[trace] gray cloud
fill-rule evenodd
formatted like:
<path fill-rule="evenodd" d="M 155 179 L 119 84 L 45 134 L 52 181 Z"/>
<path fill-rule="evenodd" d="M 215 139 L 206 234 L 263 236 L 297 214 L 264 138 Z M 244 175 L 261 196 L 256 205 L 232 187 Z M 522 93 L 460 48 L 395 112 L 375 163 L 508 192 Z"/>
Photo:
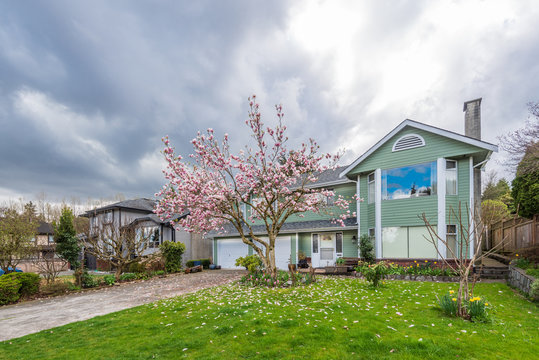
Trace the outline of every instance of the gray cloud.
<path fill-rule="evenodd" d="M 462 101 L 483 96 L 484 139 L 495 142 L 497 135 L 519 127 L 526 118 L 526 103 L 539 93 L 537 56 L 539 52 L 539 35 L 534 29 L 538 11 L 531 3 L 502 2 L 484 7 L 479 3 L 379 2 L 361 3 L 333 2 L 299 3 L 254 1 L 246 2 L 126 2 L 35 1 L 30 3 L 3 2 L 0 7 L 0 197 L 30 196 L 45 190 L 52 198 L 110 196 L 120 192 L 130 196 L 150 196 L 162 186 L 160 138 L 168 134 L 179 152 L 188 155 L 195 132 L 211 127 L 221 134 L 228 132 L 235 148 L 242 147 L 249 138 L 245 125 L 247 98 L 254 91 L 261 101 L 264 118 L 270 123 L 274 118 L 273 103 L 283 103 L 292 146 L 311 137 L 318 140 L 323 150 L 332 152 L 344 146 L 349 150 L 344 160 L 350 162 L 406 117 L 459 132 L 463 129 Z"/>

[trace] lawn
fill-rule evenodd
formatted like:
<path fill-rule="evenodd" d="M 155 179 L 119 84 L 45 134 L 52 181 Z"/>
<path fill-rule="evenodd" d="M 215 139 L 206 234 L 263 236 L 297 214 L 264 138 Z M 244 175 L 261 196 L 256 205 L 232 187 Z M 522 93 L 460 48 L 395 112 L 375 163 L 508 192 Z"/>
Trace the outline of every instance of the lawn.
<path fill-rule="evenodd" d="M 201 291 L 197 293 L 134 308 L 0 343 L 0 359 L 51 359 L 55 358 L 78 359 L 98 358 L 109 359 L 187 358 L 198 359 L 244 358 L 277 359 L 286 358 L 297 359 L 400 358 L 437 358 L 492 359 L 501 358 L 536 359 L 539 352 L 539 308 L 517 295 L 506 285 L 498 283 L 476 285 L 476 293 L 489 301 L 492 321 L 488 323 L 474 323 L 444 316 L 437 307 L 434 295 L 457 289 L 457 284 L 446 283 L 389 281 L 383 288 L 372 290 L 364 281 L 353 278 L 326 278 L 311 286 L 289 289 L 244 288 L 238 285 L 229 285 Z"/>

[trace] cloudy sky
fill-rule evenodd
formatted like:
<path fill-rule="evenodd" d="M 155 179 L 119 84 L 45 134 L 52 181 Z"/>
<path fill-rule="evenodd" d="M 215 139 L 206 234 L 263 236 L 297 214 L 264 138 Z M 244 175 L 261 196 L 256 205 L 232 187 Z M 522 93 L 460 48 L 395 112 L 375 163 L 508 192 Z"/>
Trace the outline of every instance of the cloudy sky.
<path fill-rule="evenodd" d="M 0 199 L 31 198 L 44 191 L 49 199 L 103 197 L 123 193 L 126 197 L 151 196 L 163 185 L 161 150 L 161 138 L 168 134 L 180 154 L 190 153 L 190 141 L 198 131 L 212 126 L 218 134 L 229 133 L 234 146 L 241 147 L 247 140 L 246 118 L 248 95 L 257 93 L 266 123 L 275 120 L 273 105 L 282 102 L 292 144 L 313 136 L 327 153 L 346 148 L 343 165 L 352 161 L 403 120 L 408 118 L 463 133 L 462 102 L 482 96 L 483 139 L 496 144 L 498 136 L 522 126 L 527 117 L 526 102 L 539 100 L 539 32 L 537 28 L 539 5 L 534 1 L 206 1 L 6 1 L 0 2 Z M 489 168 L 502 168 L 494 160 Z"/>

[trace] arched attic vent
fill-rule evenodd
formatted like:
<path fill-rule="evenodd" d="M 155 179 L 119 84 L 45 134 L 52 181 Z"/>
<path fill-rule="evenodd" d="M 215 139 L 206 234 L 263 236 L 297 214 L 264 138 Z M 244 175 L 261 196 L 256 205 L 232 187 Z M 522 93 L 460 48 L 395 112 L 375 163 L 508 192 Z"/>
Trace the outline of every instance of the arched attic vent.
<path fill-rule="evenodd" d="M 415 134 L 410 134 L 400 137 L 394 144 L 392 150 L 393 152 L 405 150 L 420 147 L 425 146 L 425 142 L 423 138 L 419 135 Z"/>

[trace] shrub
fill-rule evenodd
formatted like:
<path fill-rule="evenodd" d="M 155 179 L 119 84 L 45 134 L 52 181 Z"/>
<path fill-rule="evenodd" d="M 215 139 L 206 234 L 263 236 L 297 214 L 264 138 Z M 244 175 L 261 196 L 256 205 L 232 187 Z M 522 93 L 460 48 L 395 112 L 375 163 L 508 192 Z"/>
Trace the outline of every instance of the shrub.
<path fill-rule="evenodd" d="M 180 242 L 175 242 L 165 241 L 160 247 L 161 252 L 163 255 L 165 262 L 165 270 L 170 273 L 179 272 L 182 268 L 182 256 L 185 251 L 185 245 Z"/>
<path fill-rule="evenodd" d="M 374 263 L 375 259 L 374 246 L 374 239 L 366 234 L 362 234 L 360 238 L 360 242 L 359 244 L 361 257 L 363 258 L 365 262 L 370 263 Z"/>
<path fill-rule="evenodd" d="M 285 287 L 289 286 L 288 282 L 290 278 L 290 273 L 283 271 L 279 271 L 274 279 L 271 275 L 260 272 L 249 273 L 249 274 L 244 276 L 240 279 L 240 283 L 244 285 L 251 286 L 276 287 Z M 300 284 L 303 283 L 307 285 L 311 283 L 312 279 L 310 278 L 310 274 L 301 274 L 297 273 L 293 275 L 296 277 L 296 284 Z"/>
<path fill-rule="evenodd" d="M 526 270 L 526 274 L 532 276 L 536 278 L 539 278 L 539 268 L 529 268 Z"/>
<path fill-rule="evenodd" d="M 135 280 L 137 278 L 136 274 L 132 273 L 123 273 L 120 277 L 120 281 L 128 281 Z"/>
<path fill-rule="evenodd" d="M 67 286 L 67 290 L 72 291 L 77 291 L 81 289 L 81 288 L 74 283 L 68 280 L 64 280 L 64 284 Z"/>
<path fill-rule="evenodd" d="M 257 255 L 253 254 L 254 255 L 250 255 L 236 259 L 235 265 L 238 266 L 242 266 L 246 268 L 250 273 L 254 273 L 258 272 L 263 269 L 263 265 L 262 261 Z"/>
<path fill-rule="evenodd" d="M 194 264 L 195 260 L 189 260 L 186 262 L 186 266 L 189 267 L 194 267 Z"/>
<path fill-rule="evenodd" d="M 155 271 L 155 275 L 157 276 L 161 276 L 165 274 L 165 271 L 163 270 L 157 270 L 159 271 Z"/>
<path fill-rule="evenodd" d="M 145 267 L 142 263 L 138 262 L 134 262 L 136 263 L 131 263 L 129 266 L 129 272 L 132 273 L 142 273 L 146 271 Z"/>
<path fill-rule="evenodd" d="M 366 280 L 371 283 L 373 287 L 378 287 L 381 281 L 385 277 L 388 272 L 389 267 L 383 260 L 375 264 L 362 264 L 357 267 L 356 270 L 362 273 Z"/>
<path fill-rule="evenodd" d="M 530 297 L 535 301 L 539 301 L 539 279 L 533 282 L 530 288 Z"/>
<path fill-rule="evenodd" d="M 16 302 L 20 297 L 20 293 L 19 291 L 21 287 L 21 281 L 17 277 L 4 275 L 5 276 L 0 276 L 0 305 L 2 305 Z"/>
<path fill-rule="evenodd" d="M 137 281 L 138 280 L 146 280 L 152 277 L 152 274 L 150 273 L 145 272 L 135 273 Z"/>
<path fill-rule="evenodd" d="M 458 308 L 457 303 L 457 295 L 453 292 L 455 291 L 451 290 L 447 293 L 441 297 L 438 301 L 440 307 L 445 314 L 452 316 L 456 316 Z"/>
<path fill-rule="evenodd" d="M 65 293 L 73 289 L 74 284 L 68 281 L 61 282 L 57 281 L 43 286 L 41 290 L 41 293 L 45 295 L 56 295 Z"/>
<path fill-rule="evenodd" d="M 24 297 L 27 297 L 35 294 L 39 292 L 39 285 L 41 280 L 39 275 L 34 273 L 20 273 L 14 272 L 3 276 L 8 277 L 16 278 L 22 284 L 19 290 L 19 294 Z"/>
<path fill-rule="evenodd" d="M 527 259 L 523 258 L 519 258 L 512 261 L 513 265 L 521 269 L 528 269 L 530 266 L 530 261 Z"/>
<path fill-rule="evenodd" d="M 93 276 L 88 273 L 85 268 L 85 270 L 82 274 L 81 279 L 82 288 L 89 288 L 96 287 L 99 285 L 99 281 Z"/>
<path fill-rule="evenodd" d="M 202 265 L 204 269 L 209 269 L 209 266 L 211 263 L 210 259 L 200 259 Z"/>
<path fill-rule="evenodd" d="M 110 286 L 115 284 L 115 276 L 113 275 L 105 275 L 103 278 L 105 284 Z"/>

